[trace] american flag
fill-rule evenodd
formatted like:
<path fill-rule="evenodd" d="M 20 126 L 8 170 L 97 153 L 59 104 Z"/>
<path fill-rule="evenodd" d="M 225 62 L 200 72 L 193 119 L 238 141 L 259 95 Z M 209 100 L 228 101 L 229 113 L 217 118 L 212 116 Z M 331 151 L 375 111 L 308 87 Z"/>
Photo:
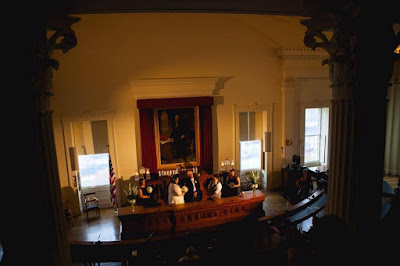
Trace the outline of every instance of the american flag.
<path fill-rule="evenodd" d="M 115 185 L 116 179 L 116 175 L 112 164 L 111 157 L 109 154 L 109 162 L 110 180 L 110 198 L 112 205 L 115 205 L 116 197 L 116 189 Z"/>

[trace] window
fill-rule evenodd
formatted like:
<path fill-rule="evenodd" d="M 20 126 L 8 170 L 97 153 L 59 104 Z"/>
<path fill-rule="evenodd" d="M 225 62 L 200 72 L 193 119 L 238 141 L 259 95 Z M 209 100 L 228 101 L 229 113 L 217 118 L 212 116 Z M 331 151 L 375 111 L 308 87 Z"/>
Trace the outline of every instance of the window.
<path fill-rule="evenodd" d="M 305 108 L 305 126 L 304 149 L 304 165 L 326 165 L 327 161 L 328 138 L 329 122 L 329 110 L 328 106 L 323 108 Z"/>
<path fill-rule="evenodd" d="M 239 112 L 239 139 L 240 147 L 239 145 L 240 153 L 240 167 L 241 171 L 252 170 L 261 170 L 261 141 L 256 139 L 256 112 Z"/>
<path fill-rule="evenodd" d="M 109 153 L 102 153 L 100 154 L 79 155 L 78 158 L 80 170 L 81 182 L 82 189 L 92 187 L 102 186 L 105 185 L 109 185 Z"/>
<path fill-rule="evenodd" d="M 260 170 L 261 168 L 261 141 L 259 140 L 255 140 L 253 141 L 241 141 L 240 144 L 240 157 L 241 169 L 242 171 L 251 170 Z"/>

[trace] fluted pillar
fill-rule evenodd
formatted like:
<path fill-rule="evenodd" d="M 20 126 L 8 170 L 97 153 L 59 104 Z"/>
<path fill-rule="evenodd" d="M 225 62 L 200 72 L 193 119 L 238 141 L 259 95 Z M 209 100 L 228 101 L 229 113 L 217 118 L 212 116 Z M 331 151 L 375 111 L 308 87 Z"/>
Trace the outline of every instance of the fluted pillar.
<path fill-rule="evenodd" d="M 385 157 L 385 166 L 384 168 L 385 174 L 392 175 L 397 175 L 398 172 L 400 172 L 400 49 L 399 47 L 398 57 L 395 64 L 393 75 L 391 81 L 390 80 L 391 85 L 388 90 L 388 108 L 386 130 Z"/>
<path fill-rule="evenodd" d="M 370 15 L 368 7 L 361 6 L 356 2 L 333 2 L 328 6 L 315 8 L 309 7 L 312 14 L 311 18 L 303 20 L 302 24 L 307 27 L 304 42 L 307 46 L 313 49 L 320 47 L 326 50 L 330 57 L 322 63 L 328 64 L 332 90 L 332 120 L 330 126 L 331 145 L 329 149 L 329 172 L 327 213 L 339 216 L 345 220 L 354 232 L 368 233 L 379 224 L 381 201 L 385 133 L 386 95 L 388 83 L 393 67 L 394 33 L 389 20 L 374 20 Z M 370 31 L 375 28 L 380 30 L 373 31 L 375 41 L 370 41 Z M 331 38 L 327 37 L 326 31 L 334 32 Z"/>
<path fill-rule="evenodd" d="M 52 72 L 58 69 L 58 61 L 52 58 L 53 51 L 59 49 L 65 53 L 76 45 L 76 40 L 73 29 L 71 31 L 71 25 L 79 20 L 79 18 L 64 16 L 49 19 L 38 31 L 33 40 L 33 64 L 32 83 L 34 102 L 34 115 L 33 119 L 34 127 L 34 151 L 35 171 L 32 171 L 33 187 L 31 185 L 31 200 L 34 205 L 32 219 L 36 219 L 34 225 L 32 234 L 29 237 L 41 242 L 40 247 L 33 247 L 34 255 L 28 259 L 33 264 L 37 263 L 43 265 L 71 265 L 71 256 L 65 228 L 65 222 L 62 203 L 62 199 L 53 131 L 51 103 L 52 91 Z M 54 34 L 47 38 L 49 32 Z"/>

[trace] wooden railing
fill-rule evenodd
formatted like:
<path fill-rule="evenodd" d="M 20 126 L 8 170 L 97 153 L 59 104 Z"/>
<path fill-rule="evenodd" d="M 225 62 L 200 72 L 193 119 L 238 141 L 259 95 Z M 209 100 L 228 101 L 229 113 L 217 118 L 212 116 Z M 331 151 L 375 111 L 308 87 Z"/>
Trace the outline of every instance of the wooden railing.
<path fill-rule="evenodd" d="M 249 216 L 259 217 L 265 214 L 262 205 L 266 195 L 258 189 L 255 195 L 250 191 L 246 191 L 243 197 L 235 196 L 225 198 L 180 204 L 170 206 L 166 205 L 162 205 L 157 207 L 144 208 L 143 206 L 136 206 L 133 212 L 130 206 L 118 208 L 118 217 L 121 222 L 121 240 L 140 238 L 152 232 L 156 232 L 157 235 L 162 234 L 168 234 L 173 232 L 198 230 L 223 224 L 227 222 L 237 221 Z"/>

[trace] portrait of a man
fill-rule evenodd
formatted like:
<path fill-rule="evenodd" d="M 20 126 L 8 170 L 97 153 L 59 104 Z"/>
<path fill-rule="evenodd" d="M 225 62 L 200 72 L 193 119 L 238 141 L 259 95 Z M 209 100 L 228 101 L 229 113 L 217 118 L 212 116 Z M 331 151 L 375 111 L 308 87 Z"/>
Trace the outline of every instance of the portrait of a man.
<path fill-rule="evenodd" d="M 157 111 L 157 117 L 159 133 L 159 153 L 160 165 L 189 163 L 197 161 L 196 150 L 196 133 L 197 129 L 196 125 L 198 121 L 197 116 L 197 108 L 191 108 L 159 109 Z"/>

